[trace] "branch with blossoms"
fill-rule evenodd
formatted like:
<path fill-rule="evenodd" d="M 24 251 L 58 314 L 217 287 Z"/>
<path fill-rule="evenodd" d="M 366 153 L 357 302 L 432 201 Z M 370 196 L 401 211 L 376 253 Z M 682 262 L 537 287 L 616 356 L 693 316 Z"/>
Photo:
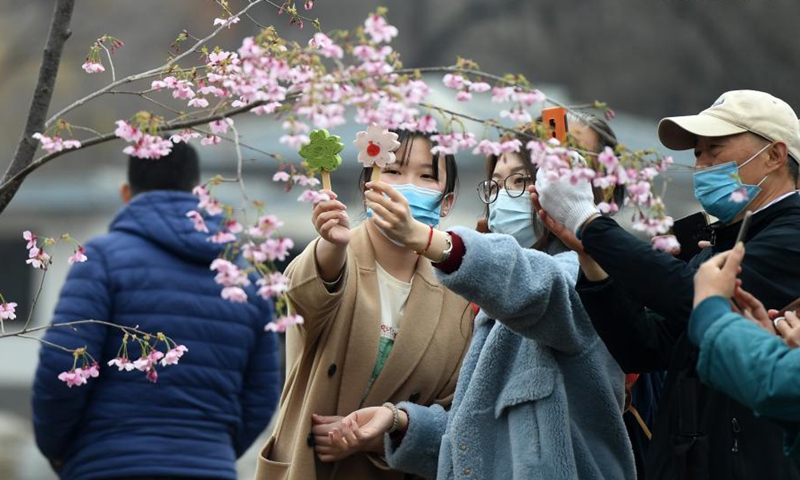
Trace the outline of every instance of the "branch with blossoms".
<path fill-rule="evenodd" d="M 67 258 L 69 265 L 88 261 L 85 248 L 67 233 L 58 238 L 40 237 L 30 231 L 23 231 L 23 239 L 27 242 L 28 256 L 26 263 L 35 269 L 42 271 L 39 287 L 34 297 L 25 323 L 19 331 L 7 332 L 5 322 L 16 320 L 17 302 L 8 301 L 0 291 L 0 339 L 11 337 L 25 338 L 37 341 L 47 346 L 65 351 L 73 356 L 73 363 L 70 369 L 59 374 L 58 378 L 63 381 L 70 387 L 84 385 L 88 379 L 99 377 L 100 364 L 85 347 L 71 349 L 31 335 L 35 333 L 50 328 L 73 328 L 86 324 L 100 324 L 120 330 L 123 336 L 119 352 L 116 358 L 108 362 L 108 366 L 116 366 L 121 370 L 129 371 L 136 369 L 144 372 L 151 382 L 157 382 L 156 364 L 160 361 L 162 366 L 177 364 L 182 355 L 189 350 L 160 332 L 154 335 L 134 327 L 128 327 L 101 320 L 90 319 L 73 321 L 31 328 L 30 326 L 36 306 L 40 297 L 47 271 L 52 262 L 52 256 L 44 250 L 55 246 L 61 241 L 69 243 L 73 246 L 73 254 Z M 138 344 L 141 354 L 138 359 L 133 361 L 129 359 L 128 342 Z M 163 343 L 166 348 L 166 354 L 158 350 L 159 343 Z"/>
<path fill-rule="evenodd" d="M 212 149 L 231 135 L 237 151 L 237 178 L 245 204 L 256 207 L 256 218 L 247 229 L 247 208 L 241 208 L 242 219 L 236 219 L 237 210 L 222 204 L 210 194 L 227 179 L 217 177 L 196 189 L 198 208 L 186 214 L 197 230 L 209 233 L 209 241 L 225 245 L 222 255 L 211 266 L 223 298 L 235 302 L 248 301 L 244 287 L 256 282 L 259 296 L 275 301 L 279 318 L 266 326 L 276 331 L 303 320 L 292 313 L 285 294 L 287 281 L 274 265 L 285 258 L 294 241 L 279 234 L 280 221 L 259 202 L 250 202 L 244 186 L 240 137 L 232 118 L 249 113 L 280 122 L 284 133 L 277 141 L 296 150 L 308 142 L 310 128 L 335 130 L 350 121 L 365 125 L 376 123 L 385 128 L 433 133 L 434 153 L 456 154 L 464 149 L 482 155 L 521 152 L 523 145 L 532 152 L 530 160 L 551 176 L 588 180 L 607 194 L 599 208 L 610 213 L 620 208 L 610 194 L 614 186 L 626 186 L 626 203 L 635 206 L 634 227 L 652 234 L 665 232 L 672 223 L 659 196 L 652 191 L 653 179 L 672 162 L 653 150 L 634 152 L 623 146 L 597 154 L 580 150 L 570 138 L 565 145 L 553 141 L 544 127 L 531 124 L 538 106 L 548 103 L 564 106 L 516 74 L 496 75 L 482 71 L 476 63 L 462 57 L 451 67 L 406 68 L 390 43 L 400 32 L 386 20 L 386 8 L 369 14 L 363 24 L 350 31 L 322 32 L 318 21 L 303 17 L 292 0 L 281 3 L 254 1 L 235 14 L 227 1 L 219 0 L 223 14 L 209 23 L 214 29 L 160 67 L 118 79 L 65 107 L 47 120 L 33 123 L 39 129 L 27 130 L 21 144 L 36 139 L 46 154 L 39 158 L 16 156 L 0 185 L 0 213 L 27 175 L 60 155 L 117 139 L 124 140 L 123 154 L 156 160 L 169 153 L 176 142 L 193 142 Z M 313 24 L 317 29 L 304 44 L 284 40 L 273 25 L 265 27 L 258 35 L 244 38 L 236 52 L 208 45 L 220 31 L 236 28 L 256 4 L 269 5 L 293 25 Z M 73 137 L 73 132 L 105 130 L 70 124 L 66 116 L 110 94 L 136 94 L 156 111 L 141 110 L 115 122 L 114 132 L 81 139 Z M 287 193 L 296 186 L 304 188 L 297 200 L 313 203 L 322 199 L 314 173 L 306 164 L 287 162 L 276 154 L 264 154 L 280 163 L 272 180 L 285 183 Z M 482 120 L 455 108 L 444 108 L 430 102 L 431 88 L 423 74 L 442 73 L 441 84 L 454 92 L 454 100 L 464 105 L 482 96 L 498 106 L 496 114 Z M 112 50 L 123 42 L 105 34 L 89 48 L 87 73 L 103 76 L 101 52 L 105 50 L 110 66 Z M 223 226 L 212 234 L 205 222 L 219 216 Z M 591 105 L 611 119 L 615 112 L 599 101 Z M 195 38 L 183 30 L 173 47 Z M 468 122 L 484 129 L 480 137 L 469 131 Z M 200 63 L 192 64 L 190 55 L 200 56 Z M 145 88 L 138 82 L 151 82 Z M 306 2 L 307 11 L 314 3 Z"/>

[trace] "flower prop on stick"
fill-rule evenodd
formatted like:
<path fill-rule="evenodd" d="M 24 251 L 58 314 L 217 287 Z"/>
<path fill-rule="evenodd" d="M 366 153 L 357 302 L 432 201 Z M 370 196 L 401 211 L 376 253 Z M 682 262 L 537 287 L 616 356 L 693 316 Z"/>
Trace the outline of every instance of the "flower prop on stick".
<path fill-rule="evenodd" d="M 309 169 L 313 171 L 322 171 L 322 178 L 323 188 L 327 190 L 331 190 L 330 172 L 341 166 L 342 159 L 339 153 L 344 147 L 339 136 L 334 135 L 330 135 L 328 131 L 324 129 L 313 130 L 310 134 L 310 142 L 302 146 L 299 151 L 299 155 L 306 160 Z"/>
<path fill-rule="evenodd" d="M 359 150 L 357 159 L 366 167 L 372 166 L 373 170 L 371 178 L 371 181 L 379 181 L 381 169 L 397 161 L 394 153 L 400 146 L 400 142 L 397 141 L 398 135 L 383 128 L 376 123 L 372 123 L 368 127 L 367 131 L 362 131 L 357 134 L 354 144 Z"/>

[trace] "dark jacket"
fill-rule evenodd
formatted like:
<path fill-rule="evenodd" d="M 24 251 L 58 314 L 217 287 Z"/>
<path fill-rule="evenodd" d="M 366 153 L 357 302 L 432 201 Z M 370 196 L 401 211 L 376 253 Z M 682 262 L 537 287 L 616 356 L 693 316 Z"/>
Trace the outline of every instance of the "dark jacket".
<path fill-rule="evenodd" d="M 83 319 L 103 320 L 153 333 L 161 332 L 188 349 L 178 365 L 159 367 L 157 384 L 150 383 L 141 371 L 121 371 L 105 364 L 118 355 L 122 337 L 120 330 L 92 323 L 75 328 L 50 328 L 43 339 L 68 348 L 85 347 L 101 363 L 100 376 L 79 387 L 69 388 L 56 377 L 73 366 L 72 356 L 58 349 L 42 347 L 33 389 L 33 421 L 38 448 L 57 466 L 61 478 L 85 480 L 137 476 L 186 476 L 236 479 L 235 461 L 266 427 L 274 411 L 279 393 L 278 349 L 275 335 L 263 331 L 272 314 L 271 305 L 249 290 L 249 303 L 233 303 L 220 297 L 221 286 L 216 284 L 209 266 L 222 247 L 206 240 L 209 234 L 196 232 L 186 213 L 197 208 L 197 198 L 187 193 L 159 191 L 137 195 L 113 220 L 109 233 L 86 244 L 87 262 L 72 266 L 52 319 L 54 324 Z M 133 361 L 140 355 L 140 348 L 129 343 L 129 355 Z"/>
<path fill-rule="evenodd" d="M 625 232 L 612 219 L 600 218 L 588 224 L 582 233 L 583 248 L 609 273 L 610 278 L 602 282 L 579 281 L 578 290 L 598 332 L 625 372 L 669 371 L 646 461 L 648 479 L 703 478 L 724 479 L 779 478 L 800 478 L 800 466 L 782 455 L 782 434 L 779 428 L 767 420 L 756 418 L 752 411 L 720 392 L 700 383 L 696 373 L 697 351 L 687 340 L 687 327 L 693 300 L 693 276 L 700 264 L 715 254 L 733 248 L 739 225 L 712 224 L 714 245 L 703 250 L 687 264 L 663 252 L 653 251 L 651 246 Z M 796 298 L 800 289 L 797 267 L 800 263 L 800 196 L 792 195 L 754 215 L 747 239 L 747 250 L 742 266 L 743 287 L 772 308 L 780 308 Z"/>

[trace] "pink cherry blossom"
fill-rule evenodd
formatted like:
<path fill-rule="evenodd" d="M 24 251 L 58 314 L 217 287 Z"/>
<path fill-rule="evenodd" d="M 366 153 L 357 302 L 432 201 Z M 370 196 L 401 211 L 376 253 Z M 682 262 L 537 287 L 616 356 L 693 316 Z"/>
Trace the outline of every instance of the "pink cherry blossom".
<path fill-rule="evenodd" d="M 117 127 L 114 133 L 116 136 L 125 140 L 128 142 L 138 142 L 142 137 L 142 133 L 138 128 L 134 127 L 127 122 L 123 120 L 118 120 L 114 123 L 116 123 Z"/>
<path fill-rule="evenodd" d="M 309 136 L 300 134 L 298 135 L 284 135 L 279 138 L 279 143 L 287 145 L 291 148 L 296 150 L 300 148 L 301 146 L 310 142 Z"/>
<path fill-rule="evenodd" d="M 472 95 L 470 92 L 462 90 L 457 93 L 456 98 L 457 101 L 464 102 L 468 101 L 472 99 Z"/>
<path fill-rule="evenodd" d="M 517 139 L 512 139 L 504 141 L 500 144 L 501 152 L 504 153 L 520 153 L 522 146 L 522 142 Z"/>
<path fill-rule="evenodd" d="M 233 16 L 235 17 L 223 18 L 215 18 L 213 24 L 213 26 L 221 25 L 230 28 L 231 25 L 238 23 L 241 19 L 237 16 Z"/>
<path fill-rule="evenodd" d="M 186 216 L 192 220 L 195 230 L 201 232 L 205 233 L 209 233 L 209 230 L 206 225 L 202 216 L 199 212 L 193 210 L 188 212 L 187 212 Z"/>
<path fill-rule="evenodd" d="M 474 134 L 470 133 L 456 132 L 452 132 L 454 133 L 434 135 L 430 139 L 439 144 L 435 146 L 430 150 L 434 155 L 443 154 L 451 154 L 455 155 L 459 150 L 475 147 L 477 144 Z"/>
<path fill-rule="evenodd" d="M 290 248 L 293 248 L 294 244 L 292 240 L 286 237 L 278 239 L 269 239 L 265 241 L 261 248 L 266 253 L 269 260 L 274 262 L 276 260 L 283 261 L 288 256 Z"/>
<path fill-rule="evenodd" d="M 492 90 L 492 97 L 491 101 L 495 103 L 499 103 L 511 101 L 515 100 L 515 87 L 494 87 Z"/>
<path fill-rule="evenodd" d="M 95 362 L 87 369 L 82 369 L 79 374 L 86 379 L 93 378 L 97 378 L 99 375 L 99 363 Z"/>
<path fill-rule="evenodd" d="M 254 264 L 267 262 L 267 257 L 266 253 L 262 250 L 260 245 L 256 245 L 252 242 L 246 242 L 242 247 L 242 255 L 244 259 Z"/>
<path fill-rule="evenodd" d="M 461 90 L 468 87 L 471 82 L 470 82 L 460 75 L 448 74 L 443 75 L 442 81 L 444 85 L 449 88 L 457 90 Z"/>
<path fill-rule="evenodd" d="M 50 256 L 41 249 L 34 247 L 29 250 L 29 259 L 26 260 L 26 263 L 32 265 L 33 268 L 45 270 L 50 262 Z"/>
<path fill-rule="evenodd" d="M 652 244 L 653 249 L 662 251 L 667 252 L 672 252 L 672 251 L 680 248 L 680 244 L 674 235 L 664 235 L 662 236 L 658 236 L 653 239 Z"/>
<path fill-rule="evenodd" d="M 58 375 L 58 379 L 66 383 L 69 388 L 71 388 L 74 386 L 80 386 L 86 384 L 87 382 L 86 378 L 81 374 L 82 372 L 81 368 L 77 368 L 68 372 L 63 372 Z"/>
<path fill-rule="evenodd" d="M 398 35 L 398 29 L 392 25 L 388 24 L 384 18 L 378 15 L 371 15 L 366 20 L 364 24 L 364 32 L 369 35 L 374 43 L 390 42 L 392 38 Z"/>
<path fill-rule="evenodd" d="M 309 46 L 319 49 L 321 55 L 328 58 L 333 58 L 340 59 L 344 56 L 342 48 L 337 45 L 326 35 L 324 33 L 318 32 L 314 36 L 309 42 Z"/>
<path fill-rule="evenodd" d="M 223 134 L 227 133 L 229 126 L 233 125 L 233 120 L 229 118 L 224 119 L 210 122 L 209 126 L 213 134 Z"/>
<path fill-rule="evenodd" d="M 64 140 L 58 135 L 52 138 L 45 136 L 40 133 L 33 133 L 32 138 L 39 140 L 43 150 L 47 151 L 49 153 L 57 152 L 68 149 L 73 149 L 82 147 L 80 141 L 72 139 L 73 140 Z"/>
<path fill-rule="evenodd" d="M 469 90 L 472 92 L 480 93 L 489 91 L 492 87 L 488 83 L 482 82 L 474 82 L 469 85 Z"/>
<path fill-rule="evenodd" d="M 284 293 L 288 290 L 289 279 L 280 272 L 274 272 L 260 279 L 256 282 L 260 287 L 257 293 L 264 299 L 276 298 Z"/>
<path fill-rule="evenodd" d="M 36 247 L 37 245 L 37 239 L 36 235 L 27 230 L 23 232 L 23 238 L 28 241 L 26 248 L 30 250 L 32 248 Z"/>
<path fill-rule="evenodd" d="M 285 224 L 274 215 L 264 215 L 258 219 L 256 227 L 249 229 L 249 235 L 260 238 L 265 238 L 273 234 L 277 228 L 279 228 Z"/>
<path fill-rule="evenodd" d="M 243 232 L 243 226 L 239 222 L 234 219 L 228 219 L 224 224 L 224 230 L 230 233 L 237 234 Z"/>
<path fill-rule="evenodd" d="M 14 320 L 16 317 L 15 310 L 18 304 L 14 302 L 3 302 L 0 306 L 0 321 L 5 320 Z"/>
<path fill-rule="evenodd" d="M 104 67 L 101 63 L 89 61 L 86 61 L 82 66 L 82 68 L 85 72 L 90 74 L 97 73 L 101 73 L 105 71 Z"/>
<path fill-rule="evenodd" d="M 501 118 L 508 118 L 513 121 L 519 123 L 530 123 L 532 120 L 530 113 L 529 113 L 521 107 L 516 107 L 509 110 L 501 110 L 499 114 Z"/>
<path fill-rule="evenodd" d="M 215 135 L 207 135 L 200 141 L 201 145 L 206 146 L 213 146 L 217 145 L 222 142 L 221 141 L 220 137 L 219 137 Z"/>
<path fill-rule="evenodd" d="M 520 92 L 516 93 L 516 100 L 528 107 L 532 106 L 536 103 L 544 102 L 546 100 L 546 96 L 538 90 L 535 90 L 531 92 Z"/>
<path fill-rule="evenodd" d="M 273 175 L 272 180 L 276 182 L 283 181 L 281 182 L 286 182 L 290 180 L 290 176 L 287 172 L 283 171 L 278 171 Z"/>
<path fill-rule="evenodd" d="M 597 204 L 598 209 L 604 214 L 616 213 L 619 209 L 618 205 L 614 202 L 601 202 Z"/>
<path fill-rule="evenodd" d="M 200 137 L 200 134 L 189 129 L 187 129 L 172 135 L 169 140 L 175 143 L 183 142 L 188 143 L 191 139 Z"/>
<path fill-rule="evenodd" d="M 85 249 L 82 245 L 78 245 L 78 246 L 74 253 L 68 259 L 68 263 L 71 265 L 75 263 L 81 263 L 86 262 L 88 258 L 85 254 Z"/>
<path fill-rule="evenodd" d="M 619 162 L 617 157 L 614 153 L 613 149 L 607 146 L 606 146 L 602 152 L 598 155 L 598 160 L 606 169 L 606 171 L 610 172 L 616 169 Z"/>
<path fill-rule="evenodd" d="M 482 139 L 471 153 L 478 155 L 479 154 L 487 156 L 491 155 L 498 156 L 502 153 L 502 147 L 500 143 L 486 139 Z"/>
<path fill-rule="evenodd" d="M 229 232 L 223 231 L 219 231 L 207 238 L 207 241 L 219 244 L 222 244 L 236 241 L 237 237 L 233 234 Z"/>
<path fill-rule="evenodd" d="M 739 203 L 745 202 L 749 200 L 749 196 L 747 191 L 745 187 L 741 187 L 741 188 L 734 190 L 731 194 L 729 198 L 730 202 Z"/>
<path fill-rule="evenodd" d="M 247 295 L 243 289 L 237 286 L 224 287 L 221 293 L 221 298 L 237 303 L 242 303 L 247 302 Z"/>
<path fill-rule="evenodd" d="M 314 177 L 310 177 L 302 175 L 292 175 L 292 181 L 296 184 L 303 186 L 315 186 L 320 184 L 319 180 Z"/>
<path fill-rule="evenodd" d="M 161 366 L 173 365 L 178 364 L 180 359 L 184 353 L 188 351 L 188 348 L 183 345 L 176 345 L 173 349 L 169 350 L 161 361 Z"/>
<path fill-rule="evenodd" d="M 329 195 L 313 190 L 309 189 L 302 192 L 302 194 L 298 197 L 297 201 L 303 202 L 310 203 L 314 205 L 322 201 L 326 201 L 330 200 Z"/>
<path fill-rule="evenodd" d="M 205 98 L 197 97 L 192 99 L 188 102 L 188 106 L 193 107 L 200 108 L 204 108 L 208 107 L 209 103 Z"/>
<path fill-rule="evenodd" d="M 158 377 L 158 372 L 154 369 L 156 368 L 152 368 L 146 372 L 146 379 L 152 383 L 157 383 Z"/>
<path fill-rule="evenodd" d="M 265 326 L 265 330 L 280 333 L 284 333 L 289 326 L 299 324 L 303 324 L 304 320 L 302 316 L 295 314 L 289 314 L 276 319 L 269 323 Z"/>
<path fill-rule="evenodd" d="M 414 130 L 427 133 L 433 133 L 437 131 L 437 127 L 436 120 L 430 115 L 425 115 L 420 117 L 416 124 Z"/>
<path fill-rule="evenodd" d="M 173 144 L 170 140 L 157 136 L 148 134 L 144 134 L 134 145 L 130 145 L 123 150 L 123 153 L 134 157 L 146 159 L 157 159 L 167 155 L 171 152 Z"/>
<path fill-rule="evenodd" d="M 136 368 L 133 362 L 132 362 L 126 357 L 116 357 L 107 363 L 108 366 L 117 366 L 119 371 L 131 371 Z"/>

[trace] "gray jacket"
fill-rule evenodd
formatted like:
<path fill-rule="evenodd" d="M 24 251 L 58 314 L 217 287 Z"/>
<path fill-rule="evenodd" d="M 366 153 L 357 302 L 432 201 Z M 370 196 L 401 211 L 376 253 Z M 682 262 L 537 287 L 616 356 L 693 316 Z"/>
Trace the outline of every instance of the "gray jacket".
<path fill-rule="evenodd" d="M 466 251 L 460 268 L 452 274 L 436 273 L 443 285 L 481 306 L 469 351 L 464 360 L 450 412 L 437 405 L 426 407 L 406 402 L 397 405 L 409 413 L 409 427 L 399 447 L 394 450 L 387 435 L 387 457 L 390 467 L 430 478 L 521 479 L 635 479 L 634 458 L 622 418 L 625 377 L 595 332 L 574 288 L 579 268 L 574 251 L 552 255 L 520 247 L 511 236 L 479 233 L 459 227 L 453 230 L 463 238 Z"/>

